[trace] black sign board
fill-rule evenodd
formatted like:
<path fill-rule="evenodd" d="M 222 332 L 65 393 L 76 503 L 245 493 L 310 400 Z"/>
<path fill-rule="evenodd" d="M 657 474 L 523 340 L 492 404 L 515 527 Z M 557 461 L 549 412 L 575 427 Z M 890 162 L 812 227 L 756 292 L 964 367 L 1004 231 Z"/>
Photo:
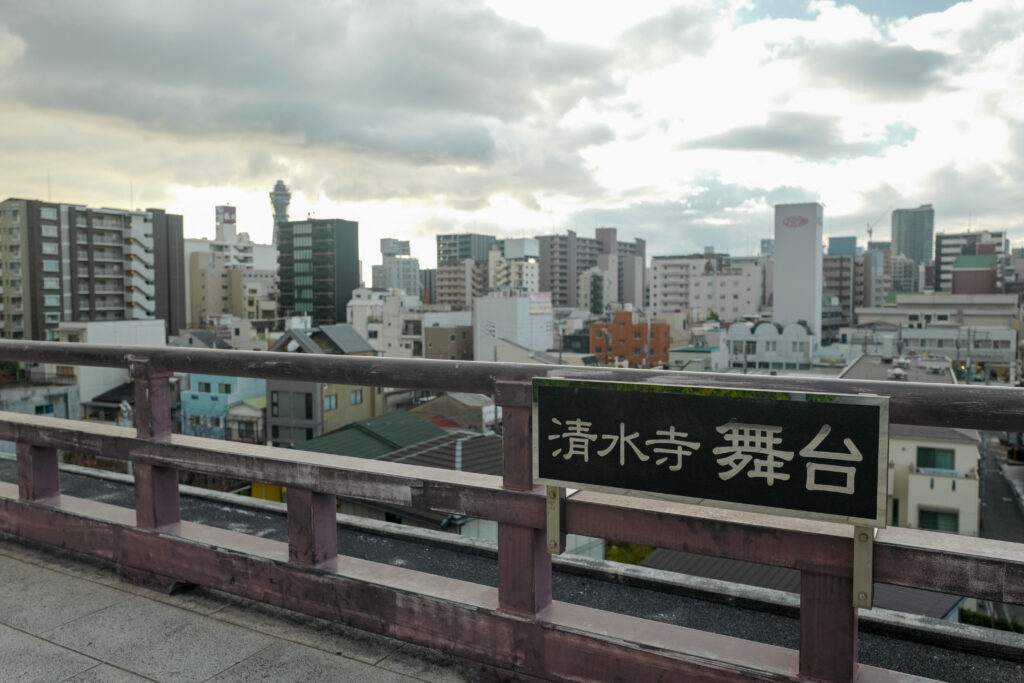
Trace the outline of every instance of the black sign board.
<path fill-rule="evenodd" d="M 885 527 L 888 459 L 888 397 L 757 391 L 731 389 L 537 378 L 533 382 L 534 477 L 536 482 L 553 486 L 640 495 L 690 503 L 881 527 Z"/>

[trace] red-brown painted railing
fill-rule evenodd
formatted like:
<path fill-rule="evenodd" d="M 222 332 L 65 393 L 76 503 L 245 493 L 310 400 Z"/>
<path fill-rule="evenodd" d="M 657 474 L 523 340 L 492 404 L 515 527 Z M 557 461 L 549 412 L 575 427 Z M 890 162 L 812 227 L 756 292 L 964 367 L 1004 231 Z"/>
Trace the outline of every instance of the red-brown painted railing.
<path fill-rule="evenodd" d="M 136 580 L 200 583 L 423 643 L 503 671 L 538 677 L 646 678 L 666 674 L 726 680 L 752 677 L 848 680 L 886 674 L 857 664 L 857 612 L 852 607 L 852 530 L 846 526 L 584 492 L 567 500 L 564 523 L 568 532 L 800 569 L 801 573 L 801 640 L 799 653 L 552 602 L 550 558 L 545 551 L 545 506 L 542 492 L 531 485 L 529 379 L 538 375 L 842 393 L 874 393 L 891 396 L 893 421 L 1019 431 L 1024 413 L 1024 390 L 876 382 L 453 362 L 22 342 L 0 342 L 0 359 L 130 368 L 136 387 L 137 430 L 0 412 L 0 438 L 18 443 L 19 483 L 15 490 L 0 485 L 0 529 L 115 559 L 125 574 Z M 168 378 L 173 371 L 493 393 L 504 412 L 504 472 L 503 479 L 170 434 Z M 333 497 L 344 496 L 385 504 L 415 505 L 499 522 L 499 585 L 492 605 L 489 589 L 353 560 L 338 554 Z M 878 581 L 1024 605 L 1024 545 L 900 529 L 880 530 L 874 549 L 874 576 Z M 289 542 L 284 550 L 269 542 L 181 522 L 177 473 L 179 469 L 287 485 Z M 136 515 L 131 521 L 119 510 L 59 495 L 57 449 L 127 459 L 135 463 Z"/>

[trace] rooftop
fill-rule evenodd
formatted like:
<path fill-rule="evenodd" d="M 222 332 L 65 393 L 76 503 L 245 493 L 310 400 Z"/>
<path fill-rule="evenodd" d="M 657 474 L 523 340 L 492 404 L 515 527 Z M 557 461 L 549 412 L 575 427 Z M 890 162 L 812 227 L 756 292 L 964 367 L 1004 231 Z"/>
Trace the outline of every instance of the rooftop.
<path fill-rule="evenodd" d="M 896 358 L 893 362 L 886 362 L 879 356 L 863 354 L 840 375 L 842 379 L 861 380 L 890 381 L 895 378 L 889 374 L 894 370 L 901 369 L 906 372 L 905 380 L 909 382 L 919 382 L 937 384 L 955 384 L 950 370 L 936 372 L 938 365 L 937 361 L 934 369 L 928 366 L 926 361 L 922 365 L 922 356 L 906 357 L 906 363 L 900 364 Z"/>

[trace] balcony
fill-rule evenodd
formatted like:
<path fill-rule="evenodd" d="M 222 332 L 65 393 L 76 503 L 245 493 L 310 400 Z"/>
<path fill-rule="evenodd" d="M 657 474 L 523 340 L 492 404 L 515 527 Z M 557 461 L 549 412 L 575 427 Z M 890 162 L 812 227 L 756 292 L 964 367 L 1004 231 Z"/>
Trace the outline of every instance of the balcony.
<path fill-rule="evenodd" d="M 858 662 L 858 612 L 851 606 L 853 541 L 850 527 L 592 492 L 580 492 L 565 501 L 564 531 L 798 570 L 801 575 L 799 618 L 787 648 L 553 599 L 568 590 L 553 587 L 552 566 L 566 561 L 546 554 L 547 502 L 543 490 L 533 488 L 530 431 L 530 378 L 549 374 L 629 382 L 684 380 L 687 384 L 809 392 L 871 393 L 891 396 L 892 422 L 1020 431 L 1024 392 L 1014 389 L 779 377 L 578 368 L 397 359 L 33 342 L 0 342 L 0 359 L 129 368 L 136 382 L 138 429 L 0 412 L 0 438 L 17 442 L 19 484 L 0 484 L 0 532 L 105 558 L 133 580 L 166 587 L 190 583 L 441 650 L 505 677 L 563 679 L 677 680 L 681 679 L 892 680 L 892 673 Z M 504 475 L 499 477 L 287 450 L 170 434 L 170 377 L 174 371 L 491 394 L 504 411 Z M 338 545 L 334 500 L 337 495 L 374 505 L 414 507 L 498 522 L 495 572 L 489 581 L 444 578 L 393 563 L 352 557 L 354 546 Z M 873 567 L 875 581 L 1015 604 L 1024 603 L 1024 552 L 1018 544 L 894 528 L 879 530 L 874 544 Z M 181 519 L 179 470 L 278 484 L 289 489 L 284 537 L 253 536 Z M 57 449 L 133 461 L 135 511 L 61 492 Z M 652 618 L 665 607 L 663 599 L 649 605 Z"/>

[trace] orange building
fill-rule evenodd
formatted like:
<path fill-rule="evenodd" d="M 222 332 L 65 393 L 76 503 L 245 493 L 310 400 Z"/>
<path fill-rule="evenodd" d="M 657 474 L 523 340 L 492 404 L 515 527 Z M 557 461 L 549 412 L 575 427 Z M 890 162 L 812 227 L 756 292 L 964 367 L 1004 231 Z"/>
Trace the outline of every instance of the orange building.
<path fill-rule="evenodd" d="M 649 320 L 644 314 L 633 311 L 616 312 L 611 322 L 590 323 L 590 348 L 602 364 L 621 363 L 624 359 L 632 368 L 657 367 L 668 362 L 668 354 L 670 343 L 669 324 Z"/>

